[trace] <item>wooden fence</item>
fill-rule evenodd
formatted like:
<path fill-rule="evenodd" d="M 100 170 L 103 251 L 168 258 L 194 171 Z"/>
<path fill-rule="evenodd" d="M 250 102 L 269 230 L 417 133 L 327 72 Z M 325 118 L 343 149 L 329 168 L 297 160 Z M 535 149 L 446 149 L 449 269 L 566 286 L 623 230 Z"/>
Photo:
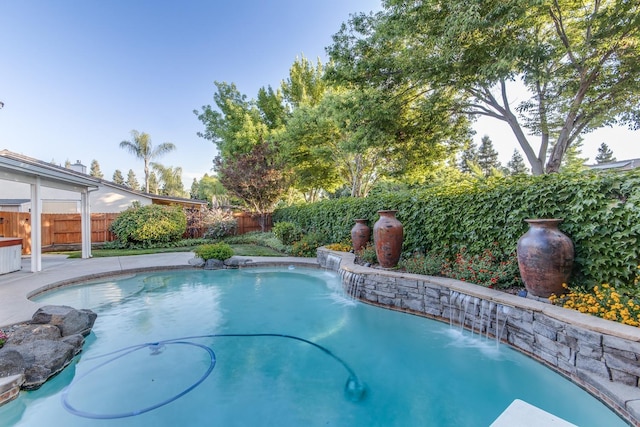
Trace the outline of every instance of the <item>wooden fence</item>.
<path fill-rule="evenodd" d="M 81 245 L 81 214 L 42 214 L 42 245 L 44 249 L 69 245 Z M 22 254 L 26 255 L 31 253 L 31 226 L 30 213 L 20 212 L 0 212 L 0 237 L 14 237 L 23 239 Z M 91 213 L 91 243 L 101 243 L 116 240 L 115 235 L 109 231 L 109 226 L 117 217 L 119 213 Z M 253 231 L 261 231 L 259 219 L 245 213 L 234 214 L 238 224 L 236 234 L 243 234 Z M 205 230 L 196 226 L 195 222 L 190 222 L 184 237 L 202 237 Z M 265 231 L 271 230 L 272 224 L 271 216 L 267 215 L 265 219 Z"/>
<path fill-rule="evenodd" d="M 42 248 L 58 246 L 81 244 L 81 214 L 42 214 Z M 12 237 L 23 238 L 23 254 L 31 254 L 31 226 L 30 213 L 18 212 L 0 212 L 0 237 Z M 117 213 L 93 213 L 91 217 L 91 243 L 100 243 L 115 240 L 115 235 L 109 231 L 109 227 L 118 215 Z"/>
<path fill-rule="evenodd" d="M 254 216 L 248 213 L 237 213 L 233 215 L 237 221 L 237 229 L 236 234 L 240 235 L 256 231 L 262 231 L 262 228 L 260 224 L 260 217 Z M 265 227 L 264 231 L 270 231 L 272 227 L 272 216 L 268 214 L 264 216 Z"/>

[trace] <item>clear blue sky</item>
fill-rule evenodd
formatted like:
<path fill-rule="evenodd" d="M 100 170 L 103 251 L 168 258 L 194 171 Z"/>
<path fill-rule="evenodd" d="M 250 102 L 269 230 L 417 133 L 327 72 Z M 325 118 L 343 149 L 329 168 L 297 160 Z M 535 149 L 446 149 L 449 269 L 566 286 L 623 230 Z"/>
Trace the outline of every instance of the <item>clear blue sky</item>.
<path fill-rule="evenodd" d="M 130 168 L 143 181 L 142 163 L 118 147 L 120 141 L 130 139 L 132 129 L 150 134 L 153 143 L 172 142 L 178 147 L 176 151 L 157 160 L 164 165 L 183 168 L 183 180 L 187 190 L 193 179 L 211 172 L 212 160 L 216 154 L 213 144 L 195 135 L 204 128 L 192 111 L 213 103 L 214 81 L 234 82 L 242 93 L 253 99 L 261 86 L 278 87 L 297 56 L 326 60 L 325 47 L 331 44 L 331 37 L 348 18 L 350 13 L 380 10 L 380 0 L 118 0 L 101 1 L 81 0 L 0 0 L 0 100 L 6 104 L 0 112 L 0 148 L 60 164 L 79 160 L 87 166 L 96 158 L 107 180 L 117 168 L 125 175 Z M 593 160 L 600 142 L 607 142 L 618 159 L 640 157 L 639 133 L 622 132 L 617 136 L 605 132 L 586 137 L 583 154 Z M 507 162 L 516 146 L 510 131 L 492 121 L 483 121 L 478 124 L 477 142 L 485 134 L 491 136 L 503 162 Z"/>

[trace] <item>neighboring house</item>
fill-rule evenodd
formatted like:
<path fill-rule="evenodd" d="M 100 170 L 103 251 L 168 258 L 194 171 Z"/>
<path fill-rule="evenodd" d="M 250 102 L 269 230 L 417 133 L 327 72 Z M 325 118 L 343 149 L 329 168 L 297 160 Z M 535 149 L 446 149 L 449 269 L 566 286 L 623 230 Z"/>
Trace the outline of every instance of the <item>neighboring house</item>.
<path fill-rule="evenodd" d="M 30 199 L 0 199 L 0 211 L 5 212 L 29 212 L 31 201 Z"/>
<path fill-rule="evenodd" d="M 610 162 L 592 165 L 587 165 L 588 168 L 595 170 L 618 170 L 622 171 L 635 169 L 640 167 L 640 158 L 636 158 L 638 159 L 633 159 Z"/>
<path fill-rule="evenodd" d="M 165 196 L 145 193 L 133 190 L 123 185 L 119 185 L 103 179 L 92 177 L 86 174 L 86 168 L 78 161 L 69 168 L 62 167 L 5 150 L 1 150 L 0 155 L 29 164 L 43 165 L 49 168 L 58 169 L 66 173 L 90 178 L 98 182 L 98 189 L 90 192 L 90 210 L 94 213 L 119 213 L 130 207 L 135 202 L 143 206 L 153 204 L 167 205 L 176 204 L 186 208 L 200 210 L 207 206 L 207 201 Z M 53 188 L 42 187 L 42 213 L 79 213 L 81 209 L 79 193 Z M 30 189 L 29 184 L 4 180 L 0 189 L 0 211 L 25 212 L 30 212 Z"/>

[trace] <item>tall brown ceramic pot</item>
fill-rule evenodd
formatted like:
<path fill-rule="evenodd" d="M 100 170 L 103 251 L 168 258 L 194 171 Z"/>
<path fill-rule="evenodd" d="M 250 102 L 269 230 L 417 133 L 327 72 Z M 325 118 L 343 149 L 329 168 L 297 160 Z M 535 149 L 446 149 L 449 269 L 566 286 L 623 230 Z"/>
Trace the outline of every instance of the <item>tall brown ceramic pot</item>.
<path fill-rule="evenodd" d="M 367 224 L 366 225 L 367 219 L 356 219 L 355 221 L 356 223 L 351 230 L 352 245 L 355 253 L 356 252 L 364 248 L 367 244 L 369 242 L 371 231 Z"/>
<path fill-rule="evenodd" d="M 574 258 L 574 246 L 570 238 L 558 230 L 558 224 L 563 220 L 559 219 L 528 219 L 529 229 L 517 242 L 517 256 L 520 273 L 526 288 L 528 292 L 535 296 L 546 298 L 553 294 L 560 295 L 564 293 L 563 284 L 568 282 L 572 270 Z"/>
<path fill-rule="evenodd" d="M 380 216 L 379 220 L 375 223 L 373 228 L 375 248 L 378 261 L 381 267 L 386 268 L 392 268 L 396 266 L 400 258 L 403 240 L 403 226 L 399 220 L 395 217 L 397 210 L 382 210 L 377 212 Z"/>

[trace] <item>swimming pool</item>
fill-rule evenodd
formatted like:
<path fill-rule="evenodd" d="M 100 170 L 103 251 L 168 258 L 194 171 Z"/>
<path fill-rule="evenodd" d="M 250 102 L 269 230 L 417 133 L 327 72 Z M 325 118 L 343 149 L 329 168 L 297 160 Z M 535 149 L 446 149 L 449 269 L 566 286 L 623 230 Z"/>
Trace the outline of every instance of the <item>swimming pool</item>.
<path fill-rule="evenodd" d="M 342 295 L 340 278 L 336 273 L 313 269 L 265 268 L 209 271 L 184 271 L 141 274 L 62 289 L 39 297 L 37 301 L 93 309 L 99 316 L 78 362 L 35 392 L 23 393 L 19 399 L 0 408 L 0 424 L 22 426 L 49 425 L 53 418 L 59 426 L 115 425 L 113 420 L 85 418 L 92 415 L 107 417 L 118 414 L 117 426 L 168 425 L 200 425 L 475 426 L 489 426 L 513 400 L 518 398 L 580 426 L 625 426 L 624 422 L 599 401 L 558 374 L 506 346 L 443 323 L 354 302 Z M 364 394 L 350 392 L 352 372 L 367 389 Z M 147 342 L 159 345 L 134 347 Z"/>

